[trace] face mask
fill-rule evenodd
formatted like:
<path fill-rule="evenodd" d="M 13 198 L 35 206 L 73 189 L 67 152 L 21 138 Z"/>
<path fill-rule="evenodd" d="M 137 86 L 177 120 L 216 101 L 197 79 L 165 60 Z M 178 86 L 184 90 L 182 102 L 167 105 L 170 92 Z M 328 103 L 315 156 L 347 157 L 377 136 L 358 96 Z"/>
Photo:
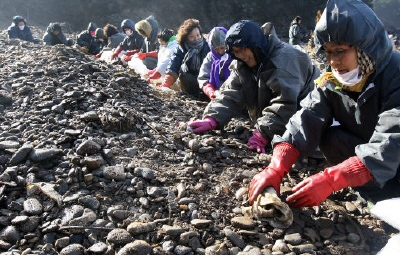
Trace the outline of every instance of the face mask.
<path fill-rule="evenodd" d="M 126 30 L 125 33 L 128 37 L 129 36 L 133 34 L 134 33 L 130 30 Z"/>
<path fill-rule="evenodd" d="M 359 78 L 359 66 L 356 66 L 358 67 L 346 73 L 342 74 L 337 73 L 335 70 L 332 70 L 332 72 L 336 79 L 342 84 L 348 86 L 353 86 L 360 82 L 363 76 L 360 76 Z"/>
<path fill-rule="evenodd" d="M 21 25 L 23 26 L 19 26 L 19 28 L 20 30 L 24 30 L 25 26 L 26 25 Z"/>

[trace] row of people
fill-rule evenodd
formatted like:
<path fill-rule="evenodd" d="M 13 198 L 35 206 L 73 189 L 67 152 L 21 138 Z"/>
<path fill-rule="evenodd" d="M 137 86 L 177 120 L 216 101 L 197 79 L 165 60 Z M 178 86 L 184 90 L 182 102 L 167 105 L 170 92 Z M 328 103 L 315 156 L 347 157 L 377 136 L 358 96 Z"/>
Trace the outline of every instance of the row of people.
<path fill-rule="evenodd" d="M 144 60 L 149 57 L 149 67 L 154 67 L 154 58 L 158 58 L 156 68 L 150 68 L 150 77 L 159 78 L 165 73 L 161 86 L 169 87 L 179 78 L 182 90 L 194 95 L 204 93 L 212 99 L 205 109 L 202 119 L 188 123 L 195 134 L 223 127 L 234 117 L 242 113 L 246 109 L 256 128 L 248 141 L 249 148 L 262 152 L 270 145 L 273 150 L 272 158 L 265 170 L 255 176 L 250 184 L 249 197 L 252 203 L 266 187 L 273 186 L 279 194 L 280 182 L 299 157 L 307 157 L 319 147 L 327 161 L 333 166 L 300 182 L 286 200 L 295 207 L 319 205 L 333 192 L 349 186 L 357 187 L 361 194 L 374 201 L 390 196 L 400 196 L 400 160 L 397 156 L 400 151 L 400 125 L 398 121 L 400 113 L 400 54 L 395 51 L 382 23 L 371 9 L 360 0 L 329 0 L 314 32 L 316 53 L 324 55 L 332 70 L 321 75 L 307 54 L 282 41 L 278 38 L 272 25 L 267 23 L 262 27 L 250 20 L 243 20 L 233 25 L 228 30 L 216 26 L 208 35 L 207 41 L 203 36 L 199 22 L 193 18 L 184 21 L 178 31 L 174 50 L 165 57 L 164 70 L 159 67 L 161 50 L 175 41 L 173 30 L 160 30 L 149 20 L 138 22 L 138 27 L 130 20 L 124 20 L 121 26 L 126 36 L 112 54 L 113 59 L 125 51 L 125 57 L 136 56 Z M 146 37 L 148 43 L 153 43 L 156 33 L 158 46 L 143 43 Z M 339 125 L 331 125 L 335 120 Z"/>

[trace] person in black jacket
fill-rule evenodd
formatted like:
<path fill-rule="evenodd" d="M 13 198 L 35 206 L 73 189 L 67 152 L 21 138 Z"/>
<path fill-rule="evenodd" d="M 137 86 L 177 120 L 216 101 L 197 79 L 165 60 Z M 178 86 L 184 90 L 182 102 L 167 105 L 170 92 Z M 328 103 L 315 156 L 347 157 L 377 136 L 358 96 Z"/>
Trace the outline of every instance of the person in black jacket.
<path fill-rule="evenodd" d="M 26 26 L 26 22 L 24 18 L 21 16 L 15 16 L 14 15 L 12 24 L 8 29 L 8 35 L 9 39 L 15 38 L 16 39 L 20 39 L 25 41 L 34 42 L 34 39 L 31 32 L 30 27 Z"/>
<path fill-rule="evenodd" d="M 88 26 L 87 30 L 81 32 L 77 37 L 77 44 L 80 46 L 82 51 L 87 54 L 95 55 L 99 53 L 101 49 L 101 43 L 97 37 L 96 39 L 96 35 L 95 32 L 97 28 L 96 24 L 92 22 L 90 22 Z"/>
<path fill-rule="evenodd" d="M 135 24 L 132 20 L 128 19 L 126 19 L 122 21 L 121 26 L 126 36 L 122 43 L 117 47 L 112 56 L 112 59 L 116 58 L 122 51 L 126 51 L 125 55 L 128 57 L 134 54 L 139 52 L 143 45 L 144 41 L 143 37 L 135 30 Z"/>
<path fill-rule="evenodd" d="M 52 45 L 63 44 L 68 46 L 72 46 L 73 44 L 73 40 L 71 39 L 67 39 L 61 28 L 60 24 L 56 23 L 50 23 L 47 29 L 46 34 L 43 36 L 43 40 L 45 45 Z"/>

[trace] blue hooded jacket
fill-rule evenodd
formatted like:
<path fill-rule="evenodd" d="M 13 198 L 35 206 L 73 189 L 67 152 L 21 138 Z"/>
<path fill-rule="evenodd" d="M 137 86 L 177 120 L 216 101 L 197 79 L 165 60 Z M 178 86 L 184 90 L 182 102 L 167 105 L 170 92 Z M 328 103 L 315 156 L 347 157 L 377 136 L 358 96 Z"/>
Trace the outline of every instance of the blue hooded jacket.
<path fill-rule="evenodd" d="M 8 36 L 10 39 L 15 38 L 15 39 L 19 39 L 31 42 L 34 42 L 34 40 L 30 29 L 27 25 L 26 27 L 26 22 L 24 18 L 21 16 L 14 16 L 12 25 L 8 28 Z M 25 26 L 23 30 L 19 30 L 21 29 L 18 27 L 18 23 L 23 21 Z"/>

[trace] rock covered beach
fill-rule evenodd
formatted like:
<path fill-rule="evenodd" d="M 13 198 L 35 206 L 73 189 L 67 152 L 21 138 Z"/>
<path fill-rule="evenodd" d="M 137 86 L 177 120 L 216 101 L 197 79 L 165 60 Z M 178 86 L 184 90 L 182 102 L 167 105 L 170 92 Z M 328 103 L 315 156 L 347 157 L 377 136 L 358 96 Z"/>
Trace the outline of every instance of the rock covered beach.
<path fill-rule="evenodd" d="M 252 177 L 268 164 L 270 156 L 249 151 L 246 142 L 252 131 L 250 121 L 245 116 L 232 120 L 224 130 L 196 136 L 187 129 L 186 122 L 200 117 L 206 103 L 193 100 L 178 92 L 163 92 L 150 86 L 136 74 L 121 66 L 106 64 L 71 47 L 61 46 L 46 47 L 17 40 L 8 40 L 3 32 L 0 37 L 0 251 L 5 254 L 222 254 L 376 254 L 397 230 L 369 214 L 368 204 L 349 189 L 338 192 L 319 207 L 293 209 L 294 223 L 287 228 L 275 228 L 256 219 L 243 216 L 241 208 L 247 205 L 247 187 Z M 326 162 L 320 159 L 300 159 L 282 183 L 282 200 L 291 193 L 289 189 L 307 176 L 326 168 Z"/>

